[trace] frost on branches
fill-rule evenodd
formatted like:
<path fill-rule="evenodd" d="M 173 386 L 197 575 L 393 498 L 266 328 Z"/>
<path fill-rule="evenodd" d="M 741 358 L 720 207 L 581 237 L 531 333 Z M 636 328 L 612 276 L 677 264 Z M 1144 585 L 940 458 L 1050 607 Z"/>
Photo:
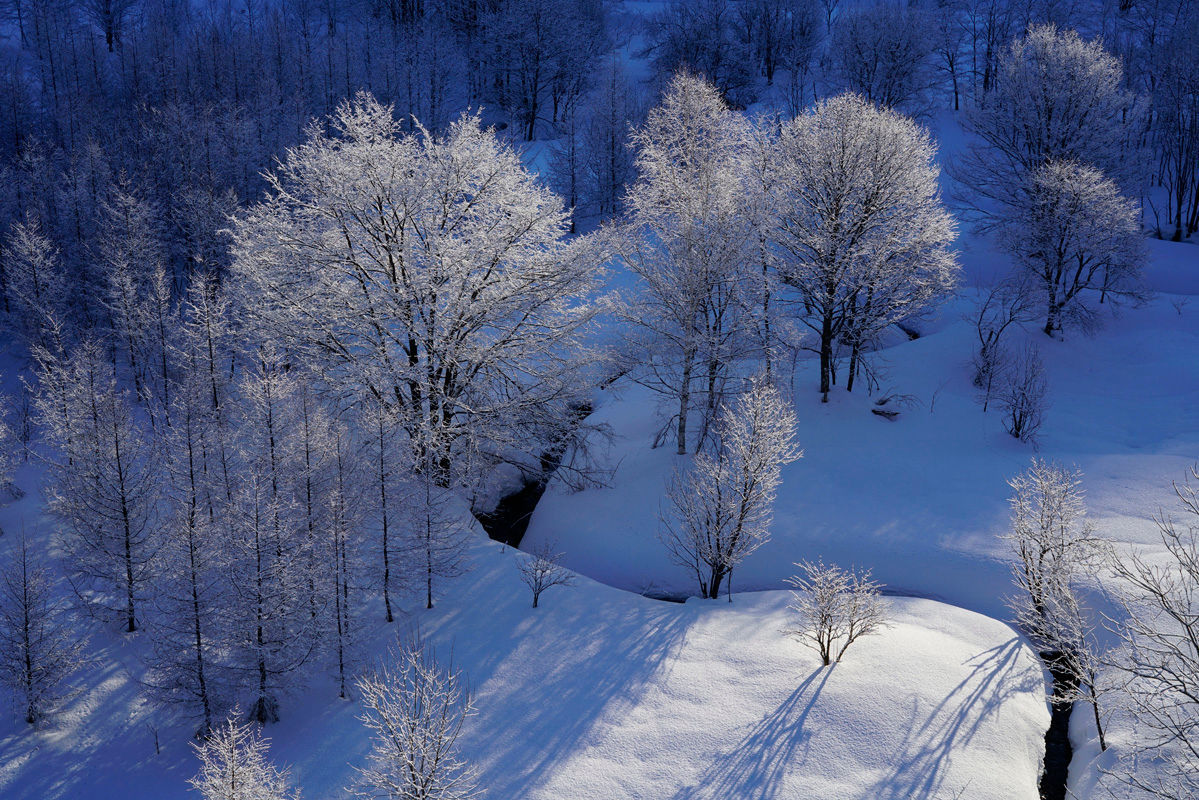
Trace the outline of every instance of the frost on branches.
<path fill-rule="evenodd" d="M 478 796 L 473 768 L 457 754 L 457 742 L 466 721 L 474 712 L 473 701 L 462 674 L 451 665 L 442 667 L 418 636 L 414 635 L 390 654 L 375 672 L 357 680 L 357 689 L 363 709 L 362 720 L 374 735 L 369 765 L 359 770 L 360 778 L 355 790 L 358 797 L 384 800 L 466 800 Z"/>
<path fill-rule="evenodd" d="M 702 598 L 718 598 L 722 584 L 742 561 L 769 540 L 774 502 L 781 479 L 781 467 L 803 456 L 795 437 L 796 418 L 789 402 L 770 383 L 759 377 L 745 394 L 721 409 L 714 443 L 696 455 L 689 471 L 676 471 L 667 491 L 669 510 L 661 513 L 660 537 L 675 562 L 695 573 Z"/>
<path fill-rule="evenodd" d="M 581 372 L 591 363 L 580 337 L 600 307 L 589 300 L 598 262 L 585 246 L 565 242 L 568 220 L 560 199 L 538 184 L 513 149 L 481 126 L 478 117 L 463 116 L 439 136 L 417 126 L 416 133 L 403 133 L 390 108 L 361 93 L 341 105 L 329 121 L 329 134 L 313 129 L 307 142 L 289 150 L 269 179 L 269 196 L 235 222 L 232 271 L 244 282 L 246 311 L 266 334 L 283 341 L 293 357 L 311 365 L 325 382 L 360 399 L 383 404 L 398 417 L 420 464 L 431 447 L 442 485 L 461 475 L 460 460 L 476 451 L 497 459 L 510 447 L 520 452 L 557 438 L 574 423 L 568 405 L 578 392 Z"/>
<path fill-rule="evenodd" d="M 10 555 L 0 570 L 0 683 L 9 689 L 26 722 L 32 724 L 43 718 L 60 698 L 65 680 L 80 667 L 84 651 L 83 638 L 75 632 L 74 624 L 55 592 L 53 575 L 43 558 L 22 535 L 11 549 Z"/>
<path fill-rule="evenodd" d="M 204 800 L 295 800 L 299 796 L 288 787 L 288 772 L 275 767 L 268 760 L 269 739 L 263 738 L 254 723 L 238 723 L 236 709 L 222 724 L 216 727 L 208 738 L 194 746 L 201 763 L 200 771 L 188 781 Z"/>
<path fill-rule="evenodd" d="M 630 222 L 617 232 L 617 250 L 640 282 L 627 319 L 629 345 L 636 363 L 634 377 L 672 401 L 676 450 L 681 455 L 704 440 L 689 423 L 698 397 L 707 423 L 714 418 L 733 360 L 745 352 L 744 288 L 740 273 L 752 232 L 744 176 L 748 172 L 749 130 L 746 121 L 727 107 L 716 88 L 699 78 L 682 72 L 674 77 L 660 105 L 651 111 L 645 126 L 634 134 L 640 176 L 627 195 Z"/>
<path fill-rule="evenodd" d="M 1117 185 L 1096 168 L 1075 161 L 1052 160 L 1032 171 L 1020 193 L 999 216 L 998 237 L 1001 244 L 1016 257 L 1017 263 L 1027 276 L 1024 284 L 1035 291 L 1045 313 L 1044 331 L 1051 336 L 1069 322 L 1085 330 L 1093 326 L 1097 311 L 1091 298 L 1098 302 L 1123 297 L 1137 298 L 1144 293 L 1139 273 L 1145 256 L 1140 230 L 1138 203 L 1122 195 Z"/>
<path fill-rule="evenodd" d="M 777 146 L 775 164 L 777 231 L 775 238 L 783 281 L 799 292 L 801 320 L 815 333 L 820 360 L 820 390 L 826 398 L 833 382 L 835 349 L 839 342 L 848 346 L 850 357 L 846 388 L 851 390 L 865 350 L 886 327 L 925 310 L 955 287 L 959 266 L 950 247 L 956 236 L 952 219 L 941 201 L 934 147 L 927 130 L 895 112 L 877 108 L 858 95 L 846 94 L 823 101 L 782 127 Z"/>
<path fill-rule="evenodd" d="M 1175 486 L 1183 518 L 1161 513 L 1156 520 L 1166 558 L 1151 560 L 1140 553 L 1115 563 L 1115 572 L 1120 584 L 1117 598 L 1127 618 L 1119 630 L 1121 641 L 1114 663 L 1122 678 L 1120 696 L 1136 723 L 1135 738 L 1115 776 L 1148 796 L 1168 800 L 1182 800 L 1199 795 L 1199 643 L 1199 467 L 1192 467 L 1185 481 Z M 1153 772 L 1138 769 L 1143 762 L 1158 765 Z"/>
<path fill-rule="evenodd" d="M 840 661 L 848 647 L 859 638 L 878 632 L 887 625 L 887 606 L 880 593 L 881 586 L 870 578 L 870 572 L 860 573 L 818 561 L 814 563 L 805 561 L 796 563 L 802 572 L 786 580 L 793 588 L 793 602 L 788 606 L 797 616 L 796 626 L 783 632 L 801 643 L 816 650 L 825 666 Z"/>
<path fill-rule="evenodd" d="M 1105 746 L 1095 683 L 1098 667 L 1093 621 L 1080 596 L 1079 585 L 1084 578 L 1093 574 L 1107 559 L 1108 545 L 1087 521 L 1080 474 L 1034 457 L 1030 468 L 1008 482 L 1011 487 L 1012 531 L 1007 537 L 1013 553 L 1012 578 L 1017 592 L 1007 600 L 1019 628 L 1027 634 L 1039 651 L 1054 679 L 1052 699 L 1055 707 L 1068 708 L 1078 698 L 1092 704 L 1101 744 Z"/>

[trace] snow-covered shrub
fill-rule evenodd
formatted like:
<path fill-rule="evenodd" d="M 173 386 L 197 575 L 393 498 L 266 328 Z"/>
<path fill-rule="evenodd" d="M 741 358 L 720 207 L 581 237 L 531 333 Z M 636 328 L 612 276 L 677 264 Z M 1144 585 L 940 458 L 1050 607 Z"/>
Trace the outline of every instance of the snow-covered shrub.
<path fill-rule="evenodd" d="M 450 664 L 442 667 L 417 634 L 413 635 L 387 656 L 374 673 L 360 678 L 356 683 L 363 710 L 361 719 L 375 736 L 368 765 L 360 770 L 359 797 L 395 800 L 467 800 L 478 795 L 474 769 L 457 754 L 457 742 L 466 721 L 474 712 L 473 701 L 463 675 Z"/>
<path fill-rule="evenodd" d="M 876 633 L 887 626 L 888 608 L 881 595 L 881 585 L 871 579 L 871 571 L 858 572 L 818 561 L 795 562 L 801 572 L 787 579 L 787 583 L 793 587 L 793 600 L 789 607 L 796 615 L 796 625 L 783 633 L 818 652 L 825 666 L 840 660 L 849 646 L 860 637 Z"/>
<path fill-rule="evenodd" d="M 519 562 L 518 567 L 521 579 L 532 591 L 532 608 L 538 608 L 540 595 L 546 590 L 554 586 L 569 585 L 574 581 L 574 574 L 561 565 L 562 553 L 556 551 L 554 542 L 546 542 L 534 549 L 528 556 Z"/>
<path fill-rule="evenodd" d="M 288 770 L 274 767 L 268 759 L 269 739 L 262 737 L 255 723 L 238 721 L 239 712 L 235 710 L 223 723 L 216 727 L 208 737 L 194 746 L 201 763 L 200 771 L 188 782 L 206 800 L 289 800 L 298 797 L 288 786 Z"/>

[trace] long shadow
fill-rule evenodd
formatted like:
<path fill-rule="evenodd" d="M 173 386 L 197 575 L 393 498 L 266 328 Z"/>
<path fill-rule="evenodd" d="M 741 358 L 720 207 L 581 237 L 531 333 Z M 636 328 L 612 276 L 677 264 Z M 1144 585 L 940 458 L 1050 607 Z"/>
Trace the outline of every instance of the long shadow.
<path fill-rule="evenodd" d="M 699 778 L 697 785 L 680 788 L 671 800 L 699 800 L 705 798 L 724 800 L 731 798 L 758 798 L 762 800 L 776 796 L 789 767 L 793 765 L 801 748 L 805 750 L 811 734 L 804 726 L 835 668 L 835 664 L 828 667 L 821 667 L 805 678 L 781 704 L 768 714 L 729 752 L 712 763 Z"/>
<path fill-rule="evenodd" d="M 544 609 L 545 616 L 559 616 L 557 620 L 544 619 L 547 634 L 532 633 L 501 662 L 488 665 L 497 678 L 488 694 L 479 698 L 481 718 L 473 726 L 471 749 L 487 755 L 479 778 L 491 797 L 523 798 L 554 772 L 554 767 L 575 754 L 594 728 L 633 710 L 649 683 L 658 678 L 672 655 L 682 644 L 696 613 L 678 605 L 649 603 L 630 609 L 626 602 L 607 609 L 600 607 L 572 610 L 565 607 Z"/>
<path fill-rule="evenodd" d="M 880 800 L 933 800 L 944 787 L 949 792 L 964 791 L 965 787 L 945 787 L 944 783 L 952 756 L 974 739 L 985 719 L 999 710 L 1007 698 L 1019 692 L 1042 691 L 1040 671 L 1019 668 L 1018 663 L 1023 642 L 1018 636 L 970 658 L 966 663 L 972 666 L 971 672 L 940 702 L 926 713 L 922 713 L 915 699 L 895 766 L 865 797 Z"/>

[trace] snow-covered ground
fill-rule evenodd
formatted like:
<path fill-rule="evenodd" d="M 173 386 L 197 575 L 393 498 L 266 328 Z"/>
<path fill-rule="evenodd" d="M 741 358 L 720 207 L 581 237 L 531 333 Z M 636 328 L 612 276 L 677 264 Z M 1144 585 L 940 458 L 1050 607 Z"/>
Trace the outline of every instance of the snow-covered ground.
<path fill-rule="evenodd" d="M 787 623 L 787 592 L 735 595 L 735 603 L 653 601 L 588 580 L 548 591 L 535 611 L 515 569 L 518 552 L 481 540 L 472 553 L 473 570 L 453 583 L 440 607 L 375 630 L 377 654 L 401 631 L 417 623 L 446 659 L 451 655 L 476 688 L 479 714 L 470 720 L 462 752 L 478 765 L 486 796 L 495 800 L 769 798 L 1034 798 L 1046 713 L 1041 668 L 1031 652 L 1006 624 L 927 600 L 894 598 L 892 628 L 854 644 L 842 664 L 822 669 L 815 654 L 780 633 Z M 7 717 L 0 727 L 0 796 L 7 798 L 180 798 L 188 796 L 185 780 L 195 767 L 182 725 L 168 725 L 140 700 L 134 644 L 112 644 L 104 655 L 116 663 L 85 675 L 86 688 L 43 730 L 33 734 Z M 331 686 L 319 685 L 284 702 L 282 722 L 268 729 L 275 761 L 289 764 L 306 798 L 341 798 L 367 753 L 368 740 L 354 704 L 337 700 Z M 154 725 L 160 726 L 161 755 L 154 755 Z"/>
<path fill-rule="evenodd" d="M 794 382 L 803 458 L 784 469 L 772 539 L 734 574 L 734 590 L 777 588 L 799 558 L 818 558 L 870 568 L 893 592 L 933 597 L 1002 619 L 1009 580 L 1001 535 L 1009 524 L 1006 480 L 1026 467 L 1033 453 L 1082 469 L 1090 513 L 1100 532 L 1120 544 L 1152 547 L 1157 538 L 1151 515 L 1175 502 L 1171 486 L 1199 456 L 1199 297 L 1162 293 L 1142 308 L 1125 308 L 1093 336 L 1072 335 L 1065 341 L 1051 341 L 1035 330 L 1025 335 L 1038 344 L 1047 369 L 1050 407 L 1036 447 L 1018 443 L 1004 432 L 996 409 L 984 414 L 975 399 L 968 364 L 975 343 L 973 326 L 961 318 L 974 301 L 968 292 L 927 324 L 924 337 L 892 346 L 877 356 L 885 371 L 880 393 L 834 391 L 826 405 L 816 391 L 816 363 L 801 359 Z M 656 519 L 665 484 L 678 459 L 668 447 L 650 449 L 653 434 L 662 423 L 650 391 L 627 384 L 607 393 L 592 420 L 611 426 L 608 460 L 615 468 L 609 487 L 574 493 L 553 484 L 532 519 L 526 547 L 556 539 L 571 567 L 605 582 L 637 591 L 691 591 L 692 576 L 673 564 L 656 536 Z M 1176 288 L 1199 289 L 1199 255 L 1192 246 L 1152 242 L 1150 276 L 1165 274 Z M 869 413 L 876 398 L 890 392 L 911 398 L 898 420 L 889 421 Z"/>

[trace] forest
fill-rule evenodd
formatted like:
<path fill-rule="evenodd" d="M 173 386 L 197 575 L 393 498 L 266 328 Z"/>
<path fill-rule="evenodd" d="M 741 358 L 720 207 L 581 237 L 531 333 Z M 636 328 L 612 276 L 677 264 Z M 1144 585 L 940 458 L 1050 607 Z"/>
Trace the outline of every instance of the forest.
<path fill-rule="evenodd" d="M 1189 0 L 31 0 L 0 0 L 0 797 L 201 797 L 205 800 L 555 798 L 1188 798 L 1199 796 L 1199 418 L 1199 5 Z"/>

